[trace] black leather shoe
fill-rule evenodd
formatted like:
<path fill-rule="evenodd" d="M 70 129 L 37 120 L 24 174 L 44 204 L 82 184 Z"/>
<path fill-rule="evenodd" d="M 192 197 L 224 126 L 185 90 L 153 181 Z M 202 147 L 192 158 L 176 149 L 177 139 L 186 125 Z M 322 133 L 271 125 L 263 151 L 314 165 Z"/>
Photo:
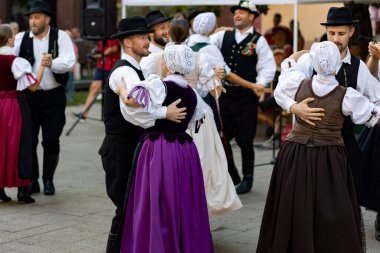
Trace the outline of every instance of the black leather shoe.
<path fill-rule="evenodd" d="M 253 181 L 251 180 L 243 179 L 243 180 L 236 189 L 237 194 L 243 194 L 247 193 L 251 191 L 253 185 Z"/>
<path fill-rule="evenodd" d="M 7 196 L 3 188 L 1 188 L 0 191 L 0 200 L 4 202 L 10 202 L 11 200 L 11 198 Z"/>
<path fill-rule="evenodd" d="M 28 190 L 29 194 L 38 193 L 40 192 L 40 186 L 38 180 L 33 180 L 29 186 L 28 185 Z"/>
<path fill-rule="evenodd" d="M 376 240 L 380 241 L 380 213 L 377 213 L 377 214 L 375 222 L 375 236 Z"/>
<path fill-rule="evenodd" d="M 27 187 L 19 187 L 18 190 L 17 198 L 20 203 L 28 204 L 33 203 L 36 201 L 31 197 L 29 192 L 28 191 Z"/>
<path fill-rule="evenodd" d="M 54 195 L 55 193 L 55 188 L 54 184 L 52 180 L 45 180 L 44 182 L 43 180 L 44 188 L 44 194 L 47 195 Z"/>

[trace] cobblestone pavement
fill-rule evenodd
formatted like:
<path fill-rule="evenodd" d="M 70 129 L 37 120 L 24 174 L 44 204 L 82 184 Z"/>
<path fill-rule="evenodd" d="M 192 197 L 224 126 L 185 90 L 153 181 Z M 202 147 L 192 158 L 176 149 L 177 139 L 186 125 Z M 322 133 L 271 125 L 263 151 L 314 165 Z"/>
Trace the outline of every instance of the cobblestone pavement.
<path fill-rule="evenodd" d="M 6 189 L 7 193 L 12 197 L 13 201 L 9 203 L 0 203 L 0 252 L 29 253 L 44 253 L 49 252 L 98 253 L 105 252 L 105 246 L 108 232 L 113 214 L 114 208 L 105 191 L 104 172 L 97 152 L 103 138 L 103 126 L 102 122 L 89 120 L 84 124 L 78 124 L 69 137 L 64 135 L 74 121 L 69 114 L 80 108 L 70 106 L 67 110 L 67 123 L 61 139 L 61 157 L 55 178 L 56 190 L 56 196 L 34 195 L 36 203 L 28 205 L 21 205 L 16 202 L 16 189 Z M 272 165 L 256 167 L 254 187 L 251 193 L 241 196 L 244 207 L 240 210 L 228 215 L 210 220 L 216 253 L 254 253 L 256 248 L 263 209 L 272 169 Z M 380 243 L 374 239 L 374 229 L 373 224 L 375 217 L 374 213 L 364 211 L 367 234 L 367 253 L 380 253 Z M 271 150 L 257 150 L 257 163 L 265 163 L 271 160 Z M 91 112 L 93 117 L 100 117 L 100 107 L 97 103 Z M 240 160 L 238 151 L 235 147 L 234 151 L 240 169 Z"/>

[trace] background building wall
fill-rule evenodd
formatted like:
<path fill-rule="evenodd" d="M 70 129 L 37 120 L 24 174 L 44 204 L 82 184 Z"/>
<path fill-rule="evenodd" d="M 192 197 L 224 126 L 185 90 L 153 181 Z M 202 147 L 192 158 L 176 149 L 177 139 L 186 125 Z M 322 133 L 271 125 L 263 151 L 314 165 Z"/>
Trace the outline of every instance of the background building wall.
<path fill-rule="evenodd" d="M 314 41 L 319 41 L 320 37 L 325 33 L 325 27 L 320 25 L 321 22 L 325 22 L 329 8 L 334 6 L 337 7 L 341 7 L 344 5 L 340 3 L 331 4 L 301 4 L 298 9 L 299 15 L 299 27 L 302 34 L 305 40 L 305 49 L 309 48 Z M 289 27 L 289 23 L 294 17 L 294 5 L 270 5 L 267 15 L 261 15 L 261 32 L 264 33 L 269 29 L 273 27 L 273 17 L 275 13 L 280 13 L 282 16 L 282 25 Z"/>
<path fill-rule="evenodd" d="M 57 0 L 57 27 L 61 29 L 69 29 L 73 27 L 80 27 L 80 1 L 78 0 Z"/>

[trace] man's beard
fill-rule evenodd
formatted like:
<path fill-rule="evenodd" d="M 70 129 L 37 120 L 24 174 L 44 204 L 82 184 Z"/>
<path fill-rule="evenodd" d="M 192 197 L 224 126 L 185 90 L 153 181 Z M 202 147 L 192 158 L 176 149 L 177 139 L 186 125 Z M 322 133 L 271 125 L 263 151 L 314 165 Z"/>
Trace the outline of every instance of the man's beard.
<path fill-rule="evenodd" d="M 37 36 L 38 35 L 39 35 L 43 33 L 45 29 L 45 26 L 41 27 L 34 27 L 34 29 L 32 30 L 36 31 L 32 33 Z M 34 30 L 35 29 L 37 30 Z"/>
<path fill-rule="evenodd" d="M 145 57 L 149 55 L 149 51 L 148 48 L 132 48 L 134 54 L 139 56 L 141 57 Z"/>
<path fill-rule="evenodd" d="M 153 37 L 154 42 L 161 46 L 166 47 L 164 46 L 168 43 L 167 42 L 164 38 L 163 36 L 158 36 L 155 32 L 154 35 L 154 39 Z"/>

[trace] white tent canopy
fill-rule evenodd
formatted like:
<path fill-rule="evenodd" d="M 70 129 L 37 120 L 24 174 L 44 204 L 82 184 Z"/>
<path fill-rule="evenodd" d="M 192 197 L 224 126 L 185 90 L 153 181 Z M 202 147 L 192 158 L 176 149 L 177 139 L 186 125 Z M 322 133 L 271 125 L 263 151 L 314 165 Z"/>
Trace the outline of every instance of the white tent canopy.
<path fill-rule="evenodd" d="M 171 6 L 192 5 L 196 5 L 200 6 L 205 5 L 234 5 L 238 3 L 240 1 L 232 0 L 191 0 L 187 1 L 173 0 L 123 0 L 123 5 L 126 6 Z"/>
<path fill-rule="evenodd" d="M 238 4 L 239 0 L 191 0 L 187 1 L 179 0 L 123 0 L 123 5 L 126 6 L 170 6 L 193 5 L 200 5 L 198 6 L 207 5 L 234 5 Z M 273 4 L 293 4 L 300 3 L 298 4 L 309 3 L 318 3 L 347 2 L 351 2 L 351 0 L 292 0 L 252 0 L 256 5 Z M 374 2 L 377 0 L 354 0 L 355 3 L 369 3 Z"/>
<path fill-rule="evenodd" d="M 123 5 L 122 12 L 123 10 L 122 17 L 126 17 L 126 8 L 124 7 L 131 6 L 167 6 L 196 5 L 200 6 L 213 5 L 235 5 L 239 3 L 239 0 L 190 0 L 186 1 L 182 0 L 122 0 Z M 294 4 L 294 31 L 297 31 L 292 35 L 294 36 L 293 43 L 293 47 L 294 51 L 297 51 L 298 42 L 298 4 L 308 4 L 335 3 L 333 2 L 340 3 L 348 2 L 361 3 L 372 3 L 377 0 L 340 0 L 253 0 L 253 3 L 257 5 L 283 4 Z"/>

